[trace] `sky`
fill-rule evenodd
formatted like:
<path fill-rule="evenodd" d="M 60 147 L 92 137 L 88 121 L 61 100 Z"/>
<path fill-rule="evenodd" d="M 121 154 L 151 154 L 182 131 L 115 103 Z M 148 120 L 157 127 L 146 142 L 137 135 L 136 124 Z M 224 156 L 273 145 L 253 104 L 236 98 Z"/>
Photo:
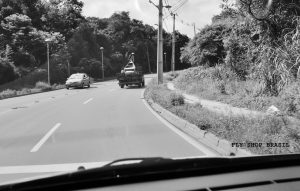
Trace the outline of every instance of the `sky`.
<path fill-rule="evenodd" d="M 158 9 L 154 5 L 149 3 L 149 0 L 81 0 L 84 4 L 83 11 L 83 16 L 90 16 L 102 18 L 107 18 L 111 16 L 114 12 L 123 11 L 129 11 L 131 18 L 137 19 L 143 21 L 144 24 L 148 24 L 157 28 L 156 24 L 158 23 Z M 187 2 L 175 12 L 177 13 L 175 25 L 176 29 L 182 33 L 188 35 L 191 39 L 194 35 L 194 30 L 193 23 L 195 23 L 196 28 L 196 32 L 200 29 L 206 25 L 211 23 L 211 18 L 215 15 L 221 12 L 220 6 L 221 0 L 163 0 L 164 6 L 167 3 L 175 8 L 179 6 L 183 2 Z M 164 16 L 165 18 L 163 24 L 164 29 L 169 32 L 172 32 L 173 28 L 173 21 L 168 9 L 164 8 Z M 158 4 L 158 0 L 152 0 L 154 4 Z"/>

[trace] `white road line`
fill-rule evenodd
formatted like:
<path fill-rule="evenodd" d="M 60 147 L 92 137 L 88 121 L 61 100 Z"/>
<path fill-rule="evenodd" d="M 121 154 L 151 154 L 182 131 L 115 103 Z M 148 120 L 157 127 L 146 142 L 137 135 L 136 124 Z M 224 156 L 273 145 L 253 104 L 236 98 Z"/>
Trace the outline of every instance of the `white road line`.
<path fill-rule="evenodd" d="M 154 115 L 158 119 L 165 125 L 174 132 L 190 144 L 192 145 L 203 153 L 207 155 L 208 156 L 218 156 L 216 153 L 207 148 L 203 145 L 198 142 L 185 133 L 180 130 L 173 125 L 158 114 L 155 112 L 147 102 L 145 99 L 143 99 L 143 102 L 146 106 Z M 144 91 L 143 89 L 141 96 L 141 98 L 145 98 L 144 97 Z"/>
<path fill-rule="evenodd" d="M 50 131 L 48 131 L 46 135 L 32 148 L 30 152 L 37 152 L 40 148 L 47 140 L 55 131 L 55 130 L 61 126 L 61 123 L 57 123 Z"/>
<path fill-rule="evenodd" d="M 93 100 L 93 98 L 91 98 L 87 100 L 82 104 L 86 104 Z"/>

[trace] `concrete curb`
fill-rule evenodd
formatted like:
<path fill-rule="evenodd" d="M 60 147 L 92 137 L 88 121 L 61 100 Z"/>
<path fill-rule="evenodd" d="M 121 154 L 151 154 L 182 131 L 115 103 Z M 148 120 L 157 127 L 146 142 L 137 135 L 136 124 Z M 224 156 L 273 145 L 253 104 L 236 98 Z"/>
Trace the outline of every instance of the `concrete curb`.
<path fill-rule="evenodd" d="M 213 150 L 218 153 L 224 156 L 233 156 L 231 155 L 240 156 L 249 156 L 253 154 L 243 149 L 239 149 L 232 146 L 231 142 L 227 141 L 228 140 L 221 139 L 209 132 L 199 129 L 196 125 L 192 124 L 185 120 L 177 116 L 153 101 L 154 100 L 146 100 L 151 107 L 155 111 L 162 117 L 170 123 L 182 131 L 202 144 Z"/>

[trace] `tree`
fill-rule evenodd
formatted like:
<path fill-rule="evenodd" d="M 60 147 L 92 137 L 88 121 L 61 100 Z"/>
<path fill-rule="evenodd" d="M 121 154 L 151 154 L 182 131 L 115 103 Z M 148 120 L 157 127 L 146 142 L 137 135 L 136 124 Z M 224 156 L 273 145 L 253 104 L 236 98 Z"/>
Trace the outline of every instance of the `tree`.
<path fill-rule="evenodd" d="M 48 1 L 44 1 L 43 4 L 45 11 L 45 13 L 42 18 L 43 24 L 44 25 L 43 30 L 50 32 L 51 31 L 55 31 L 61 33 L 66 39 L 67 40 L 71 38 L 74 32 L 74 31 L 84 19 L 85 18 L 81 15 L 83 4 L 81 1 L 75 0 L 50 0 Z"/>
<path fill-rule="evenodd" d="M 10 60 L 12 62 L 4 62 L 2 59 L 2 63 L 13 63 L 19 73 L 19 76 L 25 75 L 35 67 L 39 67 L 46 62 L 46 44 L 45 39 L 51 38 L 52 42 L 50 46 L 50 54 L 55 54 L 63 47 L 66 40 L 72 36 L 75 29 L 85 19 L 81 14 L 83 3 L 77 0 L 52 0 L 48 1 L 40 0 L 2 0 L 0 3 L 0 38 L 4 45 L 9 45 L 13 51 Z"/>
<path fill-rule="evenodd" d="M 7 45 L 5 48 L 5 50 L 3 46 L 0 47 L 0 84 L 2 84 L 13 80 L 17 78 L 18 76 L 18 71 L 13 62 L 11 59 L 12 51 L 12 49 Z"/>
<path fill-rule="evenodd" d="M 219 63 L 222 63 L 225 56 L 225 51 L 223 43 L 223 40 L 230 30 L 229 28 L 222 24 L 216 24 L 214 25 L 207 26 L 200 31 L 187 45 L 182 51 L 181 60 L 183 62 L 188 62 L 194 66 L 205 65 L 210 67 L 214 66 Z"/>
<path fill-rule="evenodd" d="M 280 44 L 283 36 L 287 33 L 293 30 L 297 26 L 297 22 L 295 22 L 295 17 L 300 16 L 300 2 L 292 0 L 275 0 L 271 1 L 259 0 L 238 0 L 237 3 L 239 9 L 246 14 L 251 16 L 255 20 L 257 21 L 262 30 L 261 34 L 266 38 L 270 38 L 268 42 L 273 45 Z"/>

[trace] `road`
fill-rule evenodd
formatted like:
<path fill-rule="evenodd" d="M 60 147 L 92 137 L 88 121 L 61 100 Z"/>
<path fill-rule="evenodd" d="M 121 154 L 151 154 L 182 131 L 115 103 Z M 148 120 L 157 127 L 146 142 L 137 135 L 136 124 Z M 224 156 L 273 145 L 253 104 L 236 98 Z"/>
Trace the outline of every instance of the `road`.
<path fill-rule="evenodd" d="M 80 165 L 91 167 L 103 164 L 113 160 L 131 157 L 182 157 L 201 156 L 210 154 L 205 148 L 177 131 L 164 121 L 160 119 L 149 108 L 143 99 L 143 88 L 119 88 L 116 80 L 94 83 L 90 88 L 65 90 L 67 89 L 7 99 L 0 101 L 0 183 L 20 178 L 75 169 Z M 146 84 L 152 76 L 147 76 Z"/>

